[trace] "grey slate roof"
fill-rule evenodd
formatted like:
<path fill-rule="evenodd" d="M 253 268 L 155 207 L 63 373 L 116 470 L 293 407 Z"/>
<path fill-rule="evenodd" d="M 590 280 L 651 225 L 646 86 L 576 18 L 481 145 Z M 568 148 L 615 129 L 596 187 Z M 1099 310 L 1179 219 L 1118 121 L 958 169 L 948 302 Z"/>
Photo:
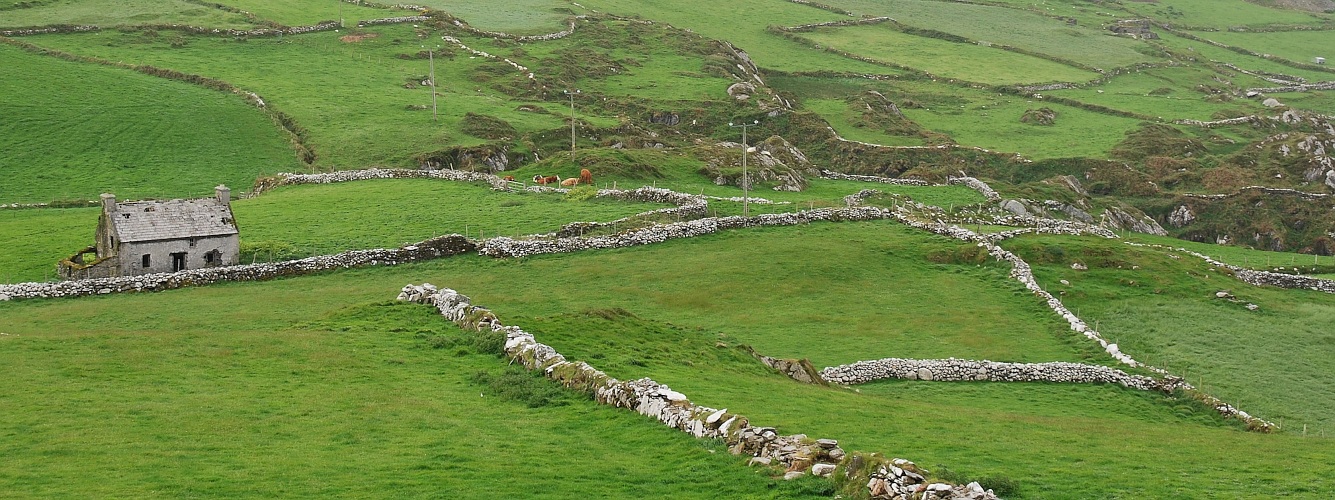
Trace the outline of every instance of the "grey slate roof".
<path fill-rule="evenodd" d="M 109 214 L 117 235 L 122 242 L 133 242 L 230 235 L 238 233 L 230 207 L 211 198 L 185 200 L 151 201 L 118 204 L 115 213 Z"/>

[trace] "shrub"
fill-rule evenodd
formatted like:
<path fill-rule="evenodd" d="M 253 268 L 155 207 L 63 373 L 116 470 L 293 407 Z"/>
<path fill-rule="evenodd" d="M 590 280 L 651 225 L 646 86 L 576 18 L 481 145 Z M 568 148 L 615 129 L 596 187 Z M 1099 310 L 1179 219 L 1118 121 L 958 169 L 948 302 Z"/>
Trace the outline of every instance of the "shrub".
<path fill-rule="evenodd" d="M 578 186 L 569 190 L 564 197 L 565 201 L 576 202 L 582 202 L 590 200 L 597 196 L 597 189 L 592 186 Z"/>
<path fill-rule="evenodd" d="M 484 396 L 489 393 L 506 400 L 521 402 L 531 408 L 551 406 L 563 406 L 569 404 L 568 395 L 563 389 L 539 375 L 515 366 L 508 366 L 503 372 L 496 374 L 485 371 L 478 371 L 471 379 L 472 383 L 485 387 Z"/>

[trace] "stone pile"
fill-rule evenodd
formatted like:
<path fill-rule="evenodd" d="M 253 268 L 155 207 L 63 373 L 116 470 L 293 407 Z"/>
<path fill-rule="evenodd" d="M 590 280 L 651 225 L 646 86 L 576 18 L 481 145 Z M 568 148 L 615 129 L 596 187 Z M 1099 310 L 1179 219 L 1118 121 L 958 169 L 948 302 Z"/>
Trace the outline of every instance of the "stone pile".
<path fill-rule="evenodd" d="M 938 381 L 1052 382 L 1063 383 L 1103 383 L 1116 384 L 1133 389 L 1171 391 L 1179 386 L 1180 380 L 1175 378 L 1160 380 L 1142 376 L 1128 374 L 1120 370 L 1104 366 L 1064 362 L 1032 363 L 1014 363 L 952 359 L 913 359 L 886 358 L 824 368 L 820 372 L 820 377 L 829 382 L 848 385 L 861 384 L 882 379 L 896 379 Z"/>
<path fill-rule="evenodd" d="M 460 235 L 446 235 L 396 249 L 357 250 L 331 255 L 326 255 L 281 262 L 196 269 L 170 273 L 159 273 L 135 276 L 64 281 L 52 283 L 22 283 L 10 285 L 0 285 L 0 299 L 75 297 L 125 292 L 157 291 L 229 281 L 257 281 L 286 276 L 304 275 L 333 269 L 366 266 L 385 266 L 449 256 L 471 252 L 476 248 L 472 242 Z"/>

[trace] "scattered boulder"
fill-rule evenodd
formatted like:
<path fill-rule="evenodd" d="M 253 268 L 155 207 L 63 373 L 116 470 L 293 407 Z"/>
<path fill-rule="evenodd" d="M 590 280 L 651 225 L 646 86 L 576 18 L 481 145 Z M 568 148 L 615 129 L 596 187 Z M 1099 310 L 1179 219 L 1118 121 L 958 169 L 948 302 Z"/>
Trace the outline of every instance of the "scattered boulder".
<path fill-rule="evenodd" d="M 1185 205 L 1181 205 L 1171 213 L 1168 218 L 1168 223 L 1174 227 L 1180 228 L 1192 223 L 1196 218 L 1193 212 Z"/>
<path fill-rule="evenodd" d="M 1266 98 L 1261 105 L 1272 108 L 1285 106 L 1281 102 L 1274 98 Z"/>

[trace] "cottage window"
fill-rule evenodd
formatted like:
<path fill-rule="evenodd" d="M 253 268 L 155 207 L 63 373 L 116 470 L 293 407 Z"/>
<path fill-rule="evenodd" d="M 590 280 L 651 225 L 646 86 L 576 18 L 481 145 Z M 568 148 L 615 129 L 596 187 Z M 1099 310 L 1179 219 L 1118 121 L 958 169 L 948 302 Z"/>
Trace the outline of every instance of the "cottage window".
<path fill-rule="evenodd" d="M 141 258 L 141 268 L 149 268 L 151 264 L 151 254 L 144 254 Z"/>
<path fill-rule="evenodd" d="M 196 245 L 197 239 L 193 237 L 189 238 L 189 247 L 193 249 Z"/>

